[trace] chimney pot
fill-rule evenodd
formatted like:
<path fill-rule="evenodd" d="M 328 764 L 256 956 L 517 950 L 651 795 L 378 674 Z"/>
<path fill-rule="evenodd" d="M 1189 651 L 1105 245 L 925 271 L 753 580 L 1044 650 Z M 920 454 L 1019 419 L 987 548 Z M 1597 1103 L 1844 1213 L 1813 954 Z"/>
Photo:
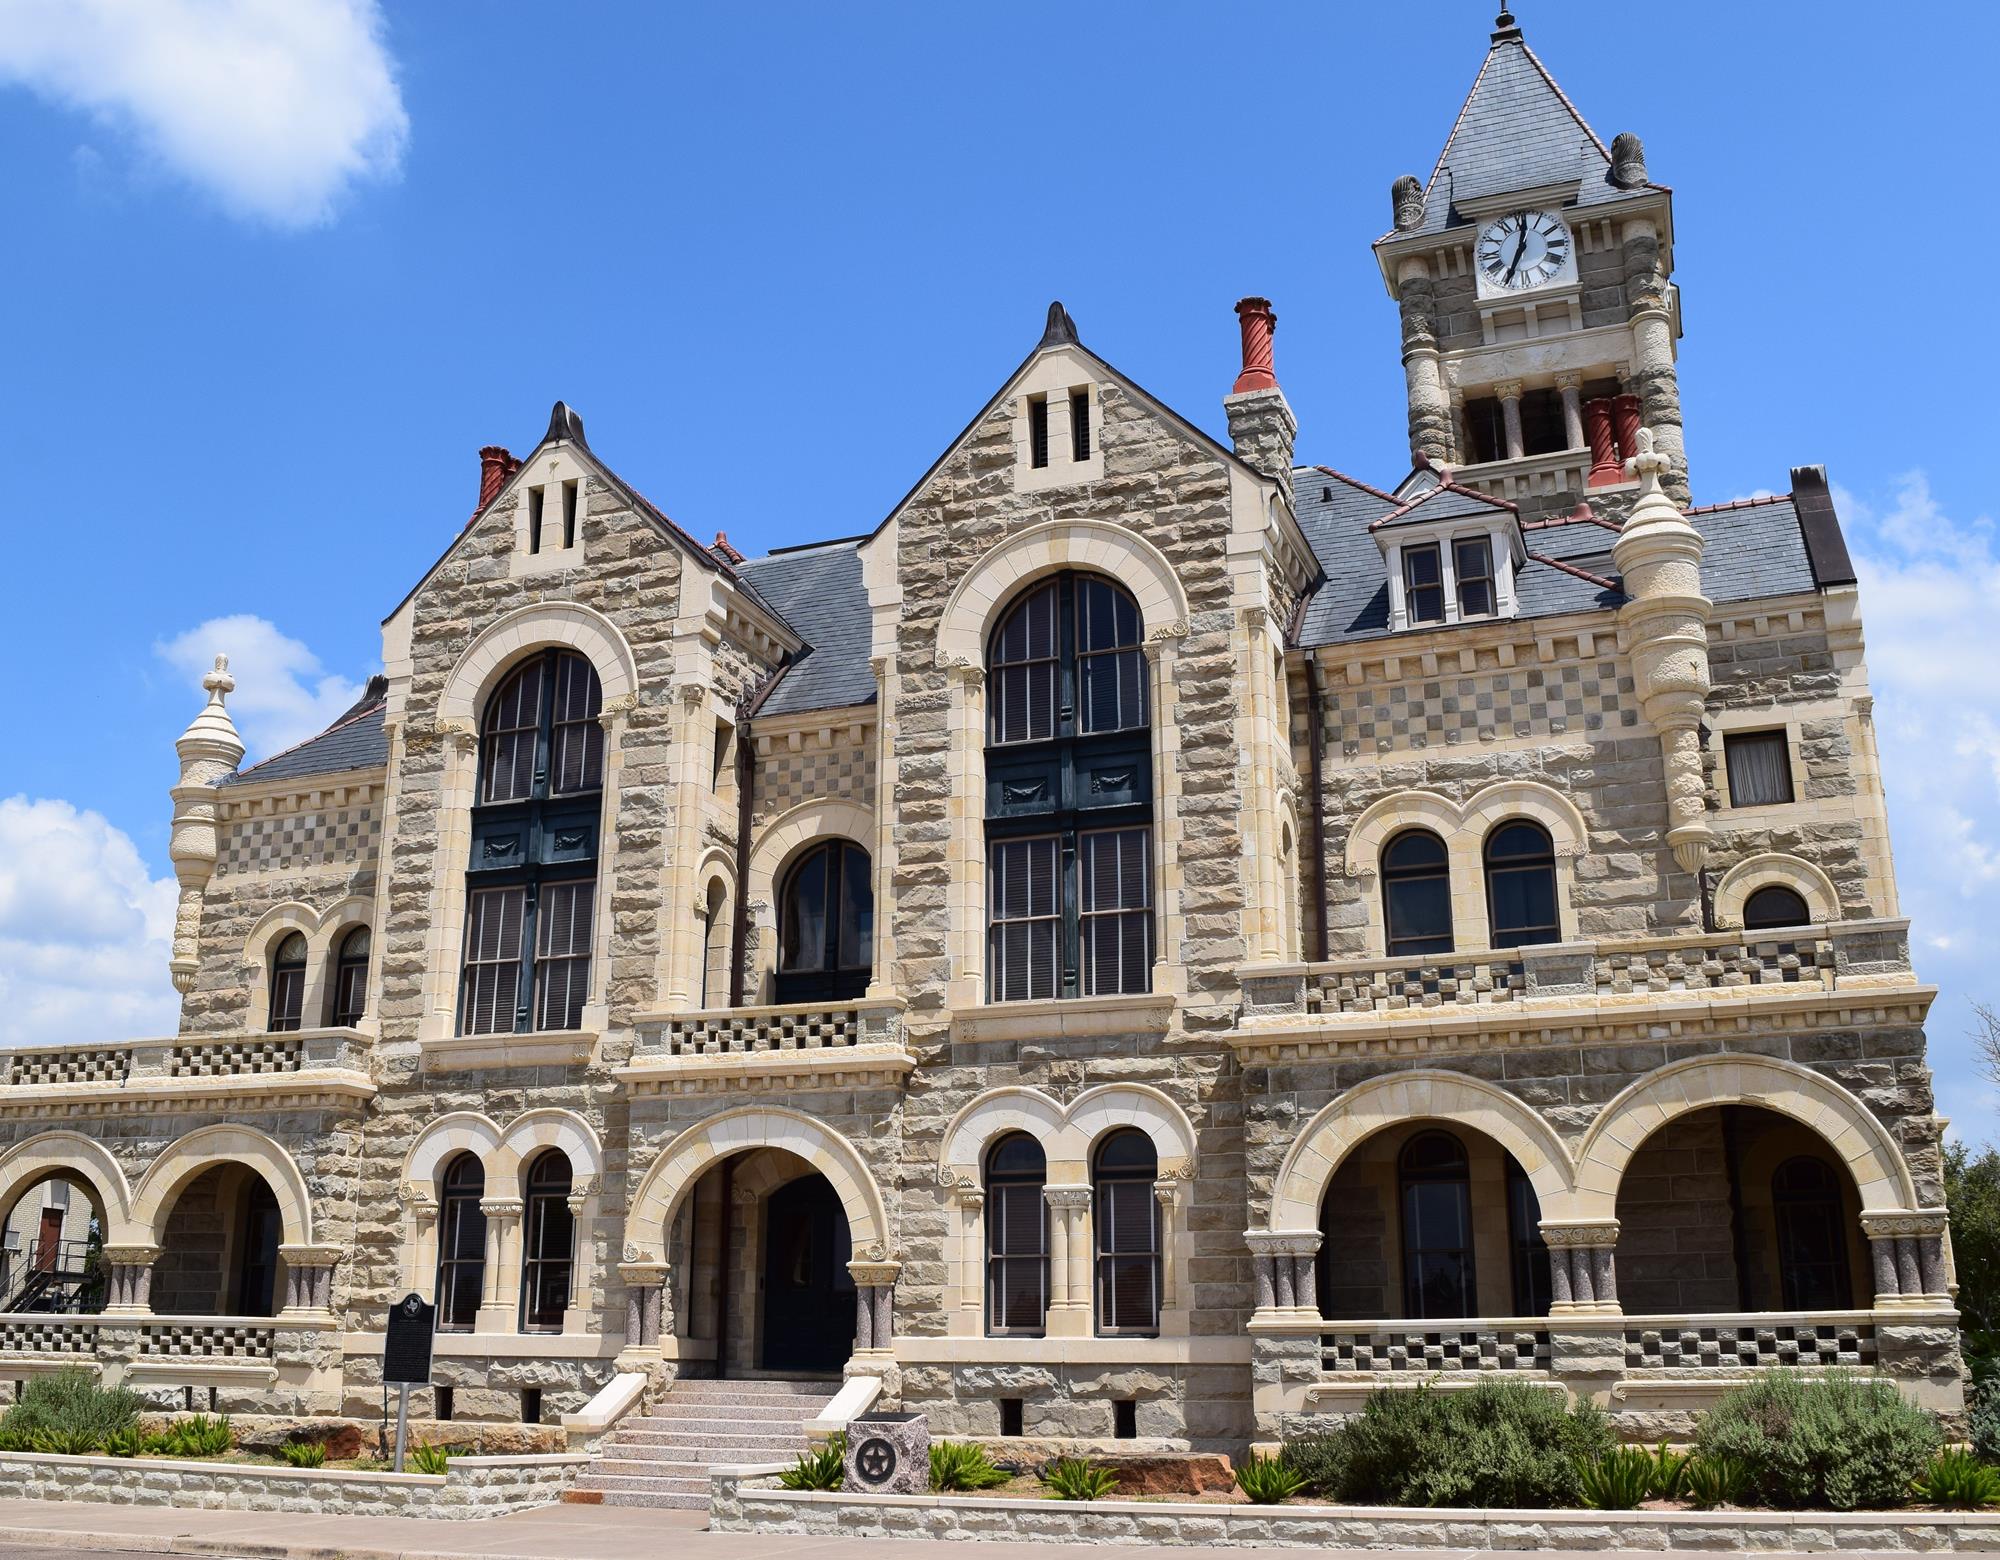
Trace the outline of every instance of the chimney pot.
<path fill-rule="evenodd" d="M 476 510 L 482 510 L 491 503 L 510 476 L 519 469 L 519 463 L 504 446 L 487 446 L 480 449 L 481 478 Z"/>
<path fill-rule="evenodd" d="M 1232 394 L 1278 389 L 1278 382 L 1275 376 L 1273 340 L 1276 318 L 1269 299 L 1254 296 L 1241 299 L 1234 307 L 1241 324 L 1242 368 L 1232 387 Z"/>

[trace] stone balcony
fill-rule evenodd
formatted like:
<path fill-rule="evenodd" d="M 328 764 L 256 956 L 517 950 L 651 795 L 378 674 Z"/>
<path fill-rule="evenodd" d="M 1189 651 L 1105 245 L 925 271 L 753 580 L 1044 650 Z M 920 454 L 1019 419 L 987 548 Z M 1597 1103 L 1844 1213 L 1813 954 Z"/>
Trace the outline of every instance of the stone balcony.
<path fill-rule="evenodd" d="M 1920 1023 L 1936 988 L 1917 984 L 1909 963 L 1906 919 L 1868 919 L 1763 932 L 1736 931 L 1639 939 L 1609 939 L 1397 959 L 1347 959 L 1305 964 L 1252 965 L 1241 968 L 1242 1014 L 1231 1041 L 1246 1060 L 1262 1066 L 1323 1056 L 1473 1050 L 1532 1041 L 1539 1033 L 1585 1031 L 1607 1038 L 1670 1021 L 1692 1033 L 1826 1023 L 1831 1012 L 1874 1023 Z"/>
<path fill-rule="evenodd" d="M 136 1105 L 212 1104 L 222 1100 L 282 1099 L 286 1104 L 366 1100 L 376 1092 L 371 1069 L 373 1037 L 353 1028 L 333 1027 L 288 1032 L 130 1040 L 83 1047 L 26 1048 L 0 1055 L 0 1114 L 31 1112 L 56 1104 L 87 1113 L 117 1111 Z"/>
<path fill-rule="evenodd" d="M 890 999 L 778 1005 L 639 1014 L 635 1021 L 636 1038 L 632 1058 L 615 1073 L 635 1094 L 695 1094 L 899 1086 L 917 1062 L 903 1045 L 900 1001 Z"/>

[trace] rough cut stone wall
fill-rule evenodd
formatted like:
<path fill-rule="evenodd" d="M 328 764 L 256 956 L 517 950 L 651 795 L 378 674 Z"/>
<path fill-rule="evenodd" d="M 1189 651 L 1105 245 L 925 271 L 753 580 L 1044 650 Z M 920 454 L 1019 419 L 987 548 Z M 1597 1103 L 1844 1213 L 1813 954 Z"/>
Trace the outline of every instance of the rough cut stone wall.
<path fill-rule="evenodd" d="M 1652 1136 L 1630 1162 L 1618 1194 L 1617 1213 L 1620 1221 L 1618 1280 L 1621 1303 L 1632 1314 L 1728 1312 L 1739 1306 L 1728 1166 L 1720 1111 L 1700 1111 L 1667 1124 Z"/>

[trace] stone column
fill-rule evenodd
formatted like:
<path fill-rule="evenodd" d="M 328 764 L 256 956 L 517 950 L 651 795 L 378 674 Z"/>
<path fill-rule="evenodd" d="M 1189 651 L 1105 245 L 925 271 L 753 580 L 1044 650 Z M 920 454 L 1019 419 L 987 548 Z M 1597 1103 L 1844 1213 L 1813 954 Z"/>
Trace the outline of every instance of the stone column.
<path fill-rule="evenodd" d="M 1943 1244 L 1948 1218 L 1944 1209 L 1922 1210 L 1863 1213 L 1861 1223 L 1870 1245 L 1878 1308 L 1941 1309 L 1950 1307 L 1949 1282 L 1945 1266 Z"/>
<path fill-rule="evenodd" d="M 1402 359 L 1406 376 L 1408 431 L 1411 453 L 1442 464 L 1452 458 L 1454 449 L 1453 423 L 1436 340 L 1435 289 L 1428 262 L 1423 257 L 1411 256 L 1400 262 L 1398 277 L 1398 296 L 1402 336 Z"/>
<path fill-rule="evenodd" d="M 1518 379 L 1495 383 L 1494 392 L 1501 404 L 1503 418 L 1506 459 L 1515 460 L 1523 457 L 1524 449 L 1520 402 L 1524 387 Z"/>
<path fill-rule="evenodd" d="M 1317 1230 L 1252 1230 L 1245 1233 L 1245 1241 L 1252 1255 L 1257 1312 L 1274 1318 L 1318 1313 L 1318 1304 L 1315 1259 L 1322 1238 Z"/>
<path fill-rule="evenodd" d="M 151 1244 L 102 1247 L 101 1259 L 107 1271 L 107 1291 L 104 1309 L 106 1314 L 147 1314 L 151 1312 L 150 1287 L 154 1264 L 162 1253 L 160 1247 Z"/>
<path fill-rule="evenodd" d="M 896 732 L 895 698 L 897 682 L 893 657 L 877 656 L 870 660 L 877 691 L 876 767 L 878 804 L 873 858 L 874 930 L 870 980 L 865 996 L 888 999 L 896 995 L 892 968 L 895 951 L 894 926 L 895 881 L 898 857 L 897 810 L 890 802 L 895 795 Z"/>
<path fill-rule="evenodd" d="M 1092 1199 L 1091 1188 L 1080 1185 L 1045 1186 L 1043 1194 L 1051 1210 L 1051 1298 L 1045 1332 L 1050 1336 L 1085 1337 L 1091 1332 L 1091 1264 L 1086 1250 L 1089 1227 L 1088 1213 Z"/>
<path fill-rule="evenodd" d="M 482 1283 L 482 1302 L 474 1326 L 477 1333 L 512 1333 L 518 1331 L 518 1264 L 519 1226 L 524 1206 L 519 1199 L 484 1199 L 479 1206 L 486 1219 Z"/>
<path fill-rule="evenodd" d="M 665 1288 L 670 1271 L 664 1262 L 626 1260 L 617 1265 L 626 1289 L 626 1326 L 625 1343 L 619 1357 L 622 1361 L 639 1350 L 656 1355 L 660 1346 Z"/>
<path fill-rule="evenodd" d="M 1587 447 L 1583 426 L 1581 408 L 1581 373 L 1565 372 L 1556 376 L 1555 385 L 1560 394 L 1565 430 L 1565 449 L 1579 450 Z"/>
<path fill-rule="evenodd" d="M 218 655 L 201 683 L 210 696 L 206 705 L 175 744 L 180 768 L 179 782 L 170 792 L 174 804 L 169 849 L 179 887 L 170 969 L 173 986 L 183 996 L 192 990 L 199 968 L 199 934 L 203 894 L 218 858 L 217 782 L 240 764 L 246 750 L 225 708 L 225 697 L 236 687 L 225 656 Z"/>
<path fill-rule="evenodd" d="M 1640 397 L 1630 394 L 1621 394 L 1611 399 L 1611 411 L 1614 434 L 1621 459 L 1630 460 L 1638 451 L 1638 433 L 1642 424 Z"/>
<path fill-rule="evenodd" d="M 1620 231 L 1629 322 L 1633 343 L 1633 369 L 1628 383 L 1643 403 L 1644 419 L 1667 466 L 1662 478 L 1670 497 L 1681 506 L 1691 502 L 1678 388 L 1669 285 L 1661 266 L 1658 230 L 1649 218 L 1626 220 Z"/>
<path fill-rule="evenodd" d="M 345 1252 L 345 1247 L 332 1245 L 280 1245 L 279 1254 L 286 1264 L 285 1299 L 280 1314 L 303 1312 L 330 1316 L 333 1270 Z"/>
<path fill-rule="evenodd" d="M 958 1305 L 947 1319 L 947 1332 L 960 1336 L 977 1336 L 982 1334 L 986 1276 L 983 1219 L 984 1192 L 977 1185 L 954 1185 L 951 1189 L 952 1200 L 958 1210 L 960 1279 Z"/>
<path fill-rule="evenodd" d="M 1161 1282 L 1160 1305 L 1163 1312 L 1177 1308 L 1180 1303 L 1176 1278 L 1178 1233 L 1176 1226 L 1176 1212 L 1178 1179 L 1163 1178 L 1154 1182 L 1154 1192 L 1159 1211 Z"/>
<path fill-rule="evenodd" d="M 1610 398 L 1595 398 L 1582 407 L 1585 439 L 1591 452 L 1592 462 L 1587 478 L 1587 486 L 1592 488 L 1616 484 L 1624 480 L 1624 471 L 1618 457 L 1612 417 L 1612 404 Z"/>
<path fill-rule="evenodd" d="M 856 1286 L 856 1319 L 855 1354 L 887 1353 L 893 1345 L 893 1289 L 901 1264 L 872 1260 L 855 1260 L 847 1265 Z"/>
<path fill-rule="evenodd" d="M 1869 1241 L 1875 1288 L 1875 1303 L 1878 1307 L 1899 1298 L 1901 1291 L 1899 1274 L 1896 1259 L 1896 1240 L 1892 1237 L 1875 1237 Z"/>
<path fill-rule="evenodd" d="M 702 788 L 708 780 L 714 720 L 710 710 L 707 656 L 694 654 L 678 691 L 679 715 L 676 722 L 675 817 L 669 845 L 664 902 L 670 909 L 664 935 L 668 949 L 666 990 L 661 995 L 669 1008 L 688 1008 L 700 989 L 699 967 L 704 954 L 698 921 L 685 910 L 699 897 L 695 881 L 704 842 Z"/>
<path fill-rule="evenodd" d="M 572 1217 L 572 1240 L 570 1294 L 565 1310 L 562 1331 L 568 1335 L 586 1332 L 596 1280 L 595 1261 L 595 1218 L 599 1183 L 596 1175 L 579 1175 L 574 1178 L 567 1205 Z"/>
<path fill-rule="evenodd" d="M 1552 1293 L 1552 1312 L 1614 1314 L 1619 1312 L 1615 1270 L 1615 1250 L 1620 1226 L 1614 1221 L 1576 1223 L 1545 1222 L 1539 1227 L 1550 1254 Z"/>
<path fill-rule="evenodd" d="M 1683 873 L 1699 873 L 1714 835 L 1706 818 L 1705 781 L 1698 735 L 1710 682 L 1706 631 L 1710 609 L 1700 578 L 1704 539 L 1660 487 L 1667 461 L 1653 450 L 1647 430 L 1638 431 L 1639 452 L 1627 465 L 1643 487 L 1612 548 L 1629 600 L 1619 611 L 1620 633 L 1630 647 L 1635 687 L 1644 717 L 1659 734 L 1665 760 L 1669 819 L 1667 840 Z"/>

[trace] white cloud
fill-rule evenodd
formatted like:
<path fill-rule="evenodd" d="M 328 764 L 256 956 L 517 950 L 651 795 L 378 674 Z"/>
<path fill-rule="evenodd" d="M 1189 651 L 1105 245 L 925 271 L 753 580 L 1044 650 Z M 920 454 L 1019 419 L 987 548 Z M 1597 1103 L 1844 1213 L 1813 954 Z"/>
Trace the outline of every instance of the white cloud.
<path fill-rule="evenodd" d="M 409 124 L 386 48 L 377 0 L 0 0 L 0 82 L 9 80 L 130 135 L 146 154 L 212 194 L 229 212 L 291 228 L 324 222 L 352 184 L 398 173 Z"/>
<path fill-rule="evenodd" d="M 0 1049 L 39 1043 L 79 1043 L 169 1034 L 177 1027 L 178 1003 L 167 973 L 177 889 L 173 879 L 152 879 L 130 838 L 96 812 L 80 811 L 65 800 L 0 798 Z"/>
<path fill-rule="evenodd" d="M 1868 660 L 1903 910 L 1912 917 L 1920 975 L 1942 986 L 1928 1029 L 1944 1112 L 1954 1117 L 1953 1134 L 1973 1141 L 1992 1140 L 2000 1128 L 2000 1093 L 1979 1079 L 1969 1039 L 1971 1001 L 2000 1001 L 2000 727 L 1986 627 L 2000 592 L 2000 547 L 1990 518 L 1956 521 L 1941 510 L 1921 470 L 1899 477 L 1888 496 L 1872 501 L 1842 490 L 1835 494 L 1859 574 Z"/>
<path fill-rule="evenodd" d="M 202 676 L 209 671 L 217 654 L 226 654 L 237 685 L 226 705 L 248 748 L 251 763 L 292 746 L 321 731 L 359 699 L 362 686 L 344 677 L 325 672 L 317 656 L 304 643 L 286 636 L 269 621 L 250 613 L 212 619 L 154 647 L 157 654 L 183 674 L 198 699 Z M 189 705 L 190 719 L 200 705 Z"/>

